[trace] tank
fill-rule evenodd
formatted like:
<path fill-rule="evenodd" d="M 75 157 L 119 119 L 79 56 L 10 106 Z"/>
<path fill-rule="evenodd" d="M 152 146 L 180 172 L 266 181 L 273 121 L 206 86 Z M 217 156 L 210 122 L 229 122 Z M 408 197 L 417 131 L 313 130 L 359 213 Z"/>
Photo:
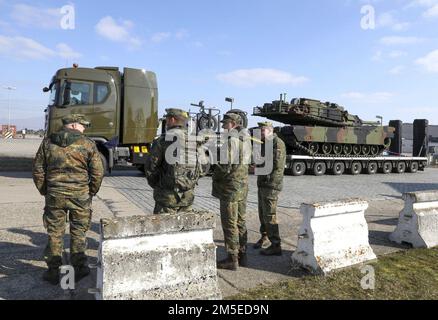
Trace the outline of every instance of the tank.
<path fill-rule="evenodd" d="M 274 101 L 255 108 L 253 115 L 266 118 L 270 120 L 286 124 L 286 126 L 276 129 L 277 134 L 287 143 L 289 154 L 299 154 L 315 156 L 378 156 L 390 147 L 395 128 L 382 126 L 379 122 L 364 121 L 356 115 L 351 115 L 341 106 L 334 103 L 305 98 L 297 98 L 288 103 L 281 94 L 280 100 Z"/>

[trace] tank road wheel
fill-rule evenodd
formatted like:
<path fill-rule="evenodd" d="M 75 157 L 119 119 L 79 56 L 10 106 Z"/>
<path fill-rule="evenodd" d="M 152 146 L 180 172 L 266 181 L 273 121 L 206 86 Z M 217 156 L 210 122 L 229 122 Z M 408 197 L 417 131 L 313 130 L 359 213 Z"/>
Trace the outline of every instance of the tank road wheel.
<path fill-rule="evenodd" d="M 390 174 L 392 171 L 393 167 L 391 162 L 387 161 L 388 162 L 384 162 L 381 170 L 383 174 Z"/>
<path fill-rule="evenodd" d="M 360 145 L 353 145 L 352 147 L 352 151 L 353 155 L 357 156 L 360 155 L 362 150 Z"/>
<path fill-rule="evenodd" d="M 367 156 L 370 154 L 371 148 L 369 145 L 362 145 L 361 149 L 362 151 L 362 155 Z"/>
<path fill-rule="evenodd" d="M 360 162 L 356 161 L 354 162 L 353 162 L 351 166 L 350 171 L 352 175 L 357 175 L 361 174 L 362 170 L 362 164 Z"/>
<path fill-rule="evenodd" d="M 394 170 L 395 170 L 396 173 L 400 174 L 405 173 L 406 169 L 406 163 L 402 161 L 398 162 Z"/>
<path fill-rule="evenodd" d="M 325 174 L 327 169 L 326 163 L 324 162 L 316 162 L 314 165 L 313 172 L 315 176 L 321 176 Z"/>
<path fill-rule="evenodd" d="M 345 164 L 343 162 L 339 161 L 338 161 L 333 164 L 332 172 L 333 174 L 334 175 L 336 176 L 343 175 L 345 171 Z"/>
<path fill-rule="evenodd" d="M 380 150 L 379 146 L 375 145 L 373 145 L 372 147 L 371 145 L 371 150 L 370 152 L 371 156 L 376 156 L 378 155 Z"/>
<path fill-rule="evenodd" d="M 317 154 L 319 150 L 319 146 L 318 144 L 313 142 L 314 143 L 309 143 L 308 148 L 313 154 Z"/>
<path fill-rule="evenodd" d="M 372 175 L 376 174 L 378 170 L 378 166 L 377 162 L 371 162 L 368 164 L 367 173 L 370 175 Z"/>
<path fill-rule="evenodd" d="M 305 174 L 306 170 L 306 166 L 305 162 L 299 161 L 295 162 L 293 162 L 291 168 L 293 177 L 294 176 L 301 176 Z"/>
<path fill-rule="evenodd" d="M 322 146 L 322 151 L 324 155 L 330 155 L 333 149 L 331 144 L 327 143 L 324 143 Z"/>
<path fill-rule="evenodd" d="M 333 147 L 333 153 L 336 155 L 341 155 L 343 151 L 343 146 L 340 144 L 334 144 Z"/>
<path fill-rule="evenodd" d="M 419 169 L 419 165 L 418 162 L 412 162 L 409 168 L 408 167 L 408 172 L 413 173 L 417 173 Z"/>
<path fill-rule="evenodd" d="M 353 146 L 348 144 L 346 145 L 344 145 L 343 148 L 343 154 L 347 156 L 350 156 L 353 151 Z"/>

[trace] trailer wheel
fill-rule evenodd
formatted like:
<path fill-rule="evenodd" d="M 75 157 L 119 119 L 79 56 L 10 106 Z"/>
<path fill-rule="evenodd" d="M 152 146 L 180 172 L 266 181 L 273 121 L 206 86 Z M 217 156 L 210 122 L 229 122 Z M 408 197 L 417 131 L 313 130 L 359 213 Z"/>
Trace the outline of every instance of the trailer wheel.
<path fill-rule="evenodd" d="M 368 164 L 367 173 L 370 175 L 372 175 L 376 174 L 378 170 L 378 166 L 377 162 L 371 162 Z"/>
<path fill-rule="evenodd" d="M 314 165 L 313 171 L 315 176 L 321 176 L 325 174 L 327 169 L 327 164 L 326 166 L 325 162 L 316 162 Z"/>
<path fill-rule="evenodd" d="M 411 173 L 417 173 L 419 169 L 419 166 L 418 162 L 412 162 L 408 170 Z"/>
<path fill-rule="evenodd" d="M 336 161 L 333 165 L 332 171 L 333 175 L 340 176 L 338 175 L 343 175 L 345 171 L 345 164 L 343 162 L 339 161 L 337 163 Z"/>
<path fill-rule="evenodd" d="M 356 161 L 357 162 L 353 162 L 351 166 L 350 171 L 352 175 L 359 175 L 362 171 L 362 165 L 361 163 Z"/>
<path fill-rule="evenodd" d="M 306 170 L 306 166 L 305 162 L 299 161 L 297 162 L 293 162 L 291 167 L 292 171 L 292 175 L 295 176 L 301 176 L 305 174 Z"/>
<path fill-rule="evenodd" d="M 381 170 L 383 174 L 390 174 L 392 172 L 393 168 L 392 163 L 387 161 L 388 162 L 384 162 Z"/>
<path fill-rule="evenodd" d="M 395 172 L 401 174 L 405 172 L 406 170 L 406 163 L 402 161 L 400 162 L 398 162 L 395 169 Z"/>

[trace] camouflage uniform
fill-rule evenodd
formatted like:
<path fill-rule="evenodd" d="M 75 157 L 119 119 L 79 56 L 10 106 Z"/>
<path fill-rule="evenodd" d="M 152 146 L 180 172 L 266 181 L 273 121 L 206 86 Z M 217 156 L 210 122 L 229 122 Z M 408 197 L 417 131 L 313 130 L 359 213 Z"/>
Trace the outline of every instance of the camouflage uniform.
<path fill-rule="evenodd" d="M 201 168 L 197 159 L 196 148 L 196 144 L 188 144 L 188 133 L 186 128 L 182 126 L 167 128 L 167 133 L 155 140 L 152 146 L 145 165 L 145 173 L 149 184 L 153 189 L 153 195 L 155 202 L 154 214 L 175 214 L 179 212 L 187 212 L 192 210 L 192 206 L 194 199 L 194 190 L 201 173 Z M 184 158 L 179 161 L 175 164 L 169 164 L 166 158 L 166 153 L 168 148 L 173 145 L 185 150 L 178 155 Z M 167 117 L 172 116 L 176 116 L 188 118 L 187 113 L 179 109 L 167 109 Z M 170 141 L 166 141 L 166 136 L 171 137 L 178 137 L 175 143 L 174 138 Z M 177 155 L 175 148 L 174 156 Z"/>
<path fill-rule="evenodd" d="M 44 139 L 36 155 L 33 165 L 33 180 L 41 195 L 45 196 L 45 206 L 43 218 L 44 225 L 48 233 L 48 244 L 45 250 L 45 259 L 49 268 L 57 269 L 62 263 L 63 239 L 67 218 L 69 218 L 71 239 L 70 252 L 70 263 L 76 267 L 84 266 L 88 262 L 85 254 L 86 248 L 86 233 L 90 228 L 92 212 L 91 208 L 92 198 L 99 190 L 104 174 L 102 163 L 99 152 L 94 142 L 86 137 L 78 131 L 65 128 L 49 137 Z M 73 115 L 63 119 L 64 125 L 77 122 L 85 125 L 89 124 L 79 115 Z"/>
<path fill-rule="evenodd" d="M 260 229 L 262 236 L 267 236 L 273 245 L 279 246 L 281 242 L 276 214 L 278 197 L 283 187 L 283 181 L 286 158 L 286 148 L 284 143 L 275 133 L 268 139 L 272 139 L 273 147 L 273 167 L 272 171 L 269 175 L 259 176 L 257 181 L 258 189 L 259 217 L 261 226 Z M 259 126 L 273 126 L 269 123 L 260 123 Z"/>
<path fill-rule="evenodd" d="M 247 145 L 244 140 L 245 133 L 241 133 L 241 138 L 234 136 L 228 137 L 228 159 L 230 160 L 236 157 L 236 163 L 222 164 L 216 165 L 213 176 L 213 188 L 212 195 L 220 200 L 221 219 L 227 253 L 230 255 L 236 255 L 246 252 L 247 238 L 247 233 L 245 217 L 246 213 L 246 202 L 248 194 L 248 173 L 250 150 L 247 149 Z M 235 114 L 229 115 L 229 114 L 224 117 L 224 122 L 230 119 L 238 123 L 239 116 Z M 239 151 L 238 159 L 234 152 Z"/>

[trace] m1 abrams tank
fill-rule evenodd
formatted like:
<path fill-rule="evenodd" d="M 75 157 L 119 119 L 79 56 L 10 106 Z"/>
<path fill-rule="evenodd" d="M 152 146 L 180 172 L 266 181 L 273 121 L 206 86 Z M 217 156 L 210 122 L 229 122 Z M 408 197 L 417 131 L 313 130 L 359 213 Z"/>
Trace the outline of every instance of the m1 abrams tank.
<path fill-rule="evenodd" d="M 391 144 L 395 129 L 391 127 L 384 127 L 380 123 L 363 121 L 358 116 L 349 114 L 343 107 L 333 103 L 304 98 L 293 99 L 290 103 L 284 100 L 282 94 L 279 100 L 267 103 L 262 107 L 255 107 L 253 116 L 262 117 L 288 125 L 275 130 L 287 145 L 289 154 L 300 154 L 314 156 L 364 156 L 373 157 L 381 155 Z"/>

